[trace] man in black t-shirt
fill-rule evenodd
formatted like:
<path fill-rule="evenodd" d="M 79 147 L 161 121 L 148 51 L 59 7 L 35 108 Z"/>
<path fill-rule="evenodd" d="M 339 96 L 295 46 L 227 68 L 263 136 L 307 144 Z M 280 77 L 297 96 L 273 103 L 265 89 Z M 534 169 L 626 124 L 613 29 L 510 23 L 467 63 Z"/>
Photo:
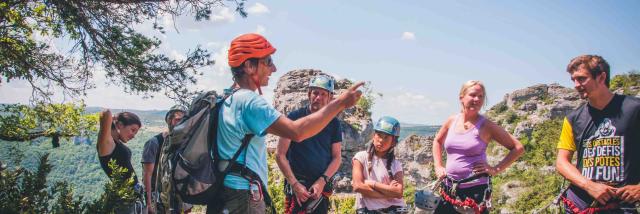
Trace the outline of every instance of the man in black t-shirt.
<path fill-rule="evenodd" d="M 612 93 L 609 88 L 609 65 L 602 57 L 593 55 L 585 55 L 574 58 L 567 67 L 575 88 L 582 99 L 586 98 L 589 102 L 571 112 L 564 120 L 558 147 L 556 165 L 558 172 L 572 183 L 569 188 L 562 196 L 562 200 L 568 213 L 584 212 L 609 213 L 637 213 L 634 204 L 640 200 L 640 139 L 640 99 Z M 573 154 L 577 151 L 577 166 L 571 164 Z"/>
<path fill-rule="evenodd" d="M 328 198 L 332 192 L 332 185 L 330 179 L 338 169 L 341 163 L 341 149 L 342 133 L 339 122 L 337 118 L 334 118 L 321 132 L 312 137 L 297 143 L 287 138 L 281 137 L 278 144 L 276 155 L 276 160 L 279 167 L 283 173 L 286 179 L 285 186 L 285 213 L 306 213 L 305 210 L 315 205 L 315 210 L 311 213 L 327 213 L 329 208 L 329 202 Z M 293 111 L 287 115 L 292 120 L 296 120 L 317 111 L 331 101 L 334 93 L 334 81 L 331 77 L 323 75 L 312 77 L 308 91 L 309 105 Z"/>
<path fill-rule="evenodd" d="M 165 121 L 168 126 L 168 130 L 154 136 L 145 143 L 141 162 L 143 166 L 143 180 L 145 188 L 147 209 L 150 214 L 156 213 L 155 201 L 151 193 L 156 191 L 155 187 L 156 173 L 156 166 L 161 148 L 165 138 L 169 133 L 182 119 L 186 112 L 185 108 L 179 105 L 175 105 L 165 114 Z M 183 209 L 190 208 L 190 204 L 189 206 L 183 206 Z"/>

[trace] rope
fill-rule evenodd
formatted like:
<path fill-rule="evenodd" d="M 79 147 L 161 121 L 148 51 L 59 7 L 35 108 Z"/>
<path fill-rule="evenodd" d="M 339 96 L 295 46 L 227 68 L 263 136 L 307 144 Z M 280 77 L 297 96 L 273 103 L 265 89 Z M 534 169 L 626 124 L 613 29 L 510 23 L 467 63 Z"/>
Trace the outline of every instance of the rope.
<path fill-rule="evenodd" d="M 617 203 L 609 203 L 604 206 L 598 207 L 590 207 L 583 210 L 580 210 L 573 202 L 566 198 L 562 196 L 561 195 L 561 199 L 563 203 L 567 206 L 572 213 L 577 214 L 592 214 L 597 213 L 603 211 L 611 210 L 619 208 L 619 204 Z"/>
<path fill-rule="evenodd" d="M 483 212 L 487 207 L 483 202 L 482 205 L 478 205 L 476 201 L 472 199 L 467 197 L 464 201 L 458 200 L 453 198 L 449 195 L 443 190 L 441 188 L 440 193 L 444 200 L 450 203 L 455 206 L 462 207 L 469 207 L 473 209 L 476 214 L 479 214 Z"/>

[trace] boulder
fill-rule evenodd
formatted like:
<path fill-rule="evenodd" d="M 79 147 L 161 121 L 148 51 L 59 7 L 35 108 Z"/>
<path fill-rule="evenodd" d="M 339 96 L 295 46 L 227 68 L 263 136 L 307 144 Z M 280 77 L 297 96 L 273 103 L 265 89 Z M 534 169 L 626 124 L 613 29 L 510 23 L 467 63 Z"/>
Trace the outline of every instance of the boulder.
<path fill-rule="evenodd" d="M 351 159 L 357 152 L 365 149 L 365 143 L 370 141 L 373 131 L 373 127 L 370 115 L 372 114 L 359 106 L 354 107 L 346 110 L 337 116 L 343 131 L 342 152 L 342 164 L 338 172 L 343 175 L 342 181 L 337 182 L 337 191 L 351 191 L 351 186 L 350 182 L 351 176 Z M 308 98 L 307 87 L 311 77 L 321 74 L 331 76 L 319 70 L 311 69 L 300 69 L 291 71 L 282 76 L 279 80 L 274 91 L 274 99 L 273 104 L 276 109 L 285 115 L 294 110 L 308 105 Z M 337 96 L 350 87 L 353 83 L 346 79 L 336 80 L 335 91 Z M 269 151 L 273 152 L 277 146 L 278 136 L 268 134 L 266 140 Z"/>

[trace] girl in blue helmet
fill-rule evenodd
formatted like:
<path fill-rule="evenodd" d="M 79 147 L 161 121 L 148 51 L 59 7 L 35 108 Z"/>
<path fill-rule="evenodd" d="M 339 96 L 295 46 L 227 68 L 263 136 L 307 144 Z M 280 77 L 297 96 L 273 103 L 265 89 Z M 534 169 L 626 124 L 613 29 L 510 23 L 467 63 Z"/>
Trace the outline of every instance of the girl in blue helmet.
<path fill-rule="evenodd" d="M 386 116 L 379 119 L 376 123 L 374 127 L 375 132 L 371 144 L 367 150 L 359 152 L 355 155 L 352 161 L 353 166 L 352 171 L 353 180 L 352 184 L 354 191 L 358 193 L 356 197 L 356 208 L 358 214 L 376 213 L 403 210 L 405 206 L 405 202 L 403 198 L 403 177 L 402 164 L 394 157 L 394 149 L 398 142 L 400 130 L 400 125 L 399 121 L 391 117 Z"/>

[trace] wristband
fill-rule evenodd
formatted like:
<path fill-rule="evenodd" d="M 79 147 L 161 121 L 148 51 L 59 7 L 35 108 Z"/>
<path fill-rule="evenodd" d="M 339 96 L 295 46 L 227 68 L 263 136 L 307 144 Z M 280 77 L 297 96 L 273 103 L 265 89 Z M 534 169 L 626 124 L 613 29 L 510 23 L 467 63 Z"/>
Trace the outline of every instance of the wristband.
<path fill-rule="evenodd" d="M 327 176 L 323 174 L 321 176 L 325 182 L 326 183 L 328 183 L 329 180 L 328 176 Z"/>

